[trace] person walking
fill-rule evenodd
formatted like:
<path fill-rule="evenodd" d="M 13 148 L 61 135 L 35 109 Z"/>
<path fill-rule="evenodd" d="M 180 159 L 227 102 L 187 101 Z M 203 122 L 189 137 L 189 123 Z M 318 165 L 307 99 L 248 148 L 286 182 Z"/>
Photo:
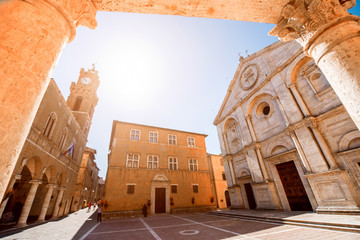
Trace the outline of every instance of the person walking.
<path fill-rule="evenodd" d="M 147 207 L 144 203 L 142 210 L 144 217 L 147 217 Z"/>
<path fill-rule="evenodd" d="M 91 207 L 92 203 L 90 201 L 88 204 L 88 211 L 87 211 L 88 213 L 91 209 Z"/>
<path fill-rule="evenodd" d="M 102 220 L 102 205 L 101 203 L 98 207 L 97 214 L 98 212 L 97 218 L 97 222 L 101 222 Z"/>

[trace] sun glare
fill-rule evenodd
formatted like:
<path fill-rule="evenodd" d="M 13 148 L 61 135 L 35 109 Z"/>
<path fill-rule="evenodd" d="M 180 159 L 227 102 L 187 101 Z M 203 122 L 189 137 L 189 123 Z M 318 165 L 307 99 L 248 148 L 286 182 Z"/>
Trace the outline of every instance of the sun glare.
<path fill-rule="evenodd" d="M 106 94 L 116 95 L 119 101 L 127 101 L 131 104 L 141 104 L 149 98 L 149 95 L 157 94 L 161 89 L 161 82 L 163 81 L 164 71 L 164 61 L 160 56 L 159 50 L 154 46 L 141 39 L 123 39 L 115 45 L 117 47 L 108 48 L 98 65 L 101 72 L 102 83 L 105 89 Z"/>

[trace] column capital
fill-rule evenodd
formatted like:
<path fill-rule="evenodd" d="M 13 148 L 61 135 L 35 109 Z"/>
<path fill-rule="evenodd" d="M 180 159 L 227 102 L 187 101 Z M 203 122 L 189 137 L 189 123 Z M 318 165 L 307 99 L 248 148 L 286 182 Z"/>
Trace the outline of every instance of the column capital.
<path fill-rule="evenodd" d="M 47 183 L 46 188 L 56 188 L 57 184 L 48 184 Z"/>
<path fill-rule="evenodd" d="M 14 174 L 14 179 L 16 180 L 20 180 L 22 176 L 21 174 Z"/>
<path fill-rule="evenodd" d="M 79 25 L 87 27 L 91 29 L 95 29 L 97 25 L 96 16 L 97 10 L 92 0 L 78 0 L 74 1 L 62 0 L 42 0 L 57 10 L 64 18 L 67 22 L 71 30 L 70 42 L 74 38 L 76 33 L 76 29 Z"/>
<path fill-rule="evenodd" d="M 290 127 L 286 129 L 286 134 L 291 137 L 294 137 L 295 135 L 295 130 L 294 132 L 295 129 L 291 127 Z"/>
<path fill-rule="evenodd" d="M 355 5 L 355 0 L 294 0 L 283 7 L 281 14 L 281 19 L 276 26 L 269 33 L 269 35 L 278 36 L 280 40 L 285 41 L 297 40 L 304 47 L 317 32 L 322 32 L 333 24 L 333 22 L 339 19 L 351 15 L 346 11 Z"/>
<path fill-rule="evenodd" d="M 29 183 L 32 184 L 42 184 L 42 180 L 30 180 Z"/>

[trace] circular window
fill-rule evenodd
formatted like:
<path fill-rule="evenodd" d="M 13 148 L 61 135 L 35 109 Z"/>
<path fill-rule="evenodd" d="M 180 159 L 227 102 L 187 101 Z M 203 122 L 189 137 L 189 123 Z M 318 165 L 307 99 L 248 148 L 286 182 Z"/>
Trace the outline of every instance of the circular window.
<path fill-rule="evenodd" d="M 264 115 L 268 115 L 270 112 L 270 106 L 265 106 L 262 111 Z"/>
<path fill-rule="evenodd" d="M 270 105 L 266 102 L 262 102 L 257 106 L 256 111 L 256 115 L 259 117 L 268 116 L 270 114 L 271 110 Z"/>

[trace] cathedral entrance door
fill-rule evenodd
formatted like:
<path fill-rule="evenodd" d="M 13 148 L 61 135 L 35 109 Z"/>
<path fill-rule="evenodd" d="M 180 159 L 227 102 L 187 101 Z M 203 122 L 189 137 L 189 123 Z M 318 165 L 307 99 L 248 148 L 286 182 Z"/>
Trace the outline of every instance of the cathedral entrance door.
<path fill-rule="evenodd" d="M 165 213 L 166 211 L 166 205 L 165 198 L 166 188 L 155 188 L 155 213 Z"/>
<path fill-rule="evenodd" d="M 275 165 L 276 167 L 280 178 L 288 200 L 290 207 L 292 211 L 312 211 L 312 208 L 305 190 L 295 165 L 293 161 L 283 163 Z"/>
<path fill-rule="evenodd" d="M 247 197 L 249 205 L 250 210 L 251 209 L 255 209 L 257 205 L 256 204 L 255 198 L 253 192 L 252 187 L 250 183 L 246 183 L 245 185 L 244 183 L 245 189 L 245 190 Z"/>

